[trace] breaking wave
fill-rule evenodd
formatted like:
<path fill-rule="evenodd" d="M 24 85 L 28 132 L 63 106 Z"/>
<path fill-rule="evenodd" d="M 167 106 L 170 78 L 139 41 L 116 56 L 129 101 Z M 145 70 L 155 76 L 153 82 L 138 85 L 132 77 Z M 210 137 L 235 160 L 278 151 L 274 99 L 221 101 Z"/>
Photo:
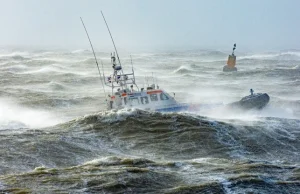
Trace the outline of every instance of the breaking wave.
<path fill-rule="evenodd" d="M 258 54 L 242 56 L 238 56 L 238 59 L 241 60 L 247 60 L 251 59 L 260 60 L 292 60 L 290 61 L 296 60 L 296 61 L 300 60 L 300 52 L 296 52 L 288 51 L 289 52 L 272 53 Z"/>
<path fill-rule="evenodd" d="M 178 74 L 187 74 L 193 72 L 193 69 L 187 66 L 180 66 L 180 67 L 173 71 L 173 73 Z"/>
<path fill-rule="evenodd" d="M 10 162 L 10 166 L 1 169 L 3 174 L 15 172 L 6 176 L 0 176 L 2 191 L 9 192 L 13 190 L 41 192 L 47 191 L 96 192 L 154 192 L 161 191 L 173 193 L 207 192 L 211 193 L 234 192 L 240 193 L 253 191 L 269 193 L 284 190 L 291 192 L 299 190 L 299 167 L 292 164 L 299 162 L 299 135 L 297 126 L 300 124 L 298 120 L 294 120 L 271 118 L 265 118 L 268 122 L 260 120 L 252 122 L 225 123 L 209 118 L 184 113 L 180 114 L 175 113 L 165 114 L 135 110 L 106 111 L 84 116 L 72 121 L 41 130 L 27 130 L 21 133 L 13 133 L 13 137 L 9 136 L 0 136 L 2 142 L 7 143 L 4 151 L 14 146 L 14 153 L 19 159 Z M 26 173 L 15 171 L 15 167 L 20 170 L 28 169 Z M 13 142 L 10 138 L 18 138 L 18 142 Z M 35 187 L 36 183 L 40 187 Z"/>
<path fill-rule="evenodd" d="M 29 108 L 27 108 L 7 100 L 3 99 L 1 99 L 0 104 L 0 130 L 12 129 L 29 128 L 39 128 L 53 125 L 58 123 L 61 122 L 61 119 L 55 117 L 55 116 L 44 110 L 36 110 Z"/>

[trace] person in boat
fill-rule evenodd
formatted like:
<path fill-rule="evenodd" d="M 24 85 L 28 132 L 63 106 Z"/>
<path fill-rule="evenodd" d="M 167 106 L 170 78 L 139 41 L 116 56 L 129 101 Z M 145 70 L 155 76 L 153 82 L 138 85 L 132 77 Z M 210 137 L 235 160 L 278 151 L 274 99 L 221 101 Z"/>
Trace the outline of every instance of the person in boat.
<path fill-rule="evenodd" d="M 131 92 L 134 92 L 133 85 L 131 85 L 130 88 L 131 88 Z"/>
<path fill-rule="evenodd" d="M 116 77 L 117 83 L 118 84 L 121 77 L 121 75 L 117 75 Z"/>
<path fill-rule="evenodd" d="M 123 90 L 123 92 L 122 96 L 124 96 L 124 102 L 125 106 L 127 103 L 127 99 L 126 94 L 127 96 L 127 91 L 125 90 Z"/>
<path fill-rule="evenodd" d="M 144 104 L 148 104 L 149 102 L 148 97 L 146 96 L 139 98 L 141 99 L 141 103 Z"/>
<path fill-rule="evenodd" d="M 112 109 L 113 107 L 113 101 L 111 95 L 108 95 L 108 96 L 110 99 L 109 104 L 109 108 Z"/>
<path fill-rule="evenodd" d="M 113 102 L 114 101 L 110 100 L 110 107 L 112 110 L 113 106 Z"/>
<path fill-rule="evenodd" d="M 116 93 L 115 94 L 115 102 L 114 103 L 116 107 L 121 107 L 122 105 L 121 91 L 120 88 L 118 88 Z"/>
<path fill-rule="evenodd" d="M 254 93 L 254 91 L 251 87 L 250 92 L 252 97 Z"/>
<path fill-rule="evenodd" d="M 112 58 L 112 63 L 115 64 L 116 60 L 115 56 L 110 57 Z"/>

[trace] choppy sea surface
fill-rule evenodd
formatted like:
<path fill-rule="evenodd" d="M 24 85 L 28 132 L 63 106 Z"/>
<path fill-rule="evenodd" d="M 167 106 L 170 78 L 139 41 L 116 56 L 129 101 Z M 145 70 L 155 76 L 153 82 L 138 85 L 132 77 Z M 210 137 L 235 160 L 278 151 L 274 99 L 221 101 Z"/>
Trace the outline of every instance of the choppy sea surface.
<path fill-rule="evenodd" d="M 300 50 L 255 53 L 237 53 L 237 64 L 238 72 L 225 73 L 221 70 L 226 63 L 228 52 L 197 50 L 181 52 L 120 53 L 121 61 L 126 72 L 131 70 L 130 53 L 132 57 L 138 85 L 142 87 L 153 81 L 168 92 L 176 94 L 175 98 L 180 102 L 211 104 L 224 104 L 236 101 L 247 95 L 251 87 L 256 92 L 269 93 L 270 103 L 261 111 L 253 110 L 242 112 L 216 109 L 209 111 L 170 113 L 149 112 L 136 109 L 130 109 L 115 111 L 106 111 L 105 97 L 91 50 L 63 51 L 29 51 L 0 49 L 0 193 L 300 193 Z M 98 52 L 96 56 L 103 61 L 105 75 L 111 74 L 110 53 Z M 111 90 L 106 87 L 106 94 Z"/>

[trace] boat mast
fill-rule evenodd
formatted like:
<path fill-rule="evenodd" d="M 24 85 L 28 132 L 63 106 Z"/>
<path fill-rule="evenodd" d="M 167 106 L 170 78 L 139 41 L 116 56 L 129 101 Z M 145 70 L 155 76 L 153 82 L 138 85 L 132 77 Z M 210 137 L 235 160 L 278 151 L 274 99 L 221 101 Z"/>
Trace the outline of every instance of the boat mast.
<path fill-rule="evenodd" d="M 105 18 L 103 13 L 101 10 L 101 13 L 105 22 L 107 28 L 111 38 L 112 42 L 114 46 L 115 51 L 117 56 L 118 61 L 121 68 L 121 70 L 120 68 L 123 78 L 124 76 L 123 70 L 122 66 L 118 53 L 116 46 L 114 42 L 114 40 L 112 36 L 111 32 Z M 126 81 L 126 79 L 122 80 L 124 81 L 124 85 L 127 90 L 128 87 Z M 118 76 L 117 74 L 117 70 L 115 70 L 115 75 Z M 123 88 L 123 84 L 121 84 L 121 88 Z M 120 83 L 122 83 L 121 81 Z"/>
<path fill-rule="evenodd" d="M 102 11 L 101 12 L 102 15 L 108 31 L 110 35 L 114 48 L 115 52 L 113 53 L 111 53 L 111 59 L 113 71 L 113 74 L 109 76 L 107 82 L 105 79 L 105 85 L 106 85 L 112 88 L 112 96 L 113 94 L 114 88 L 118 88 L 118 92 L 121 88 L 123 92 L 129 91 L 129 89 L 128 85 L 131 84 L 136 86 L 138 90 L 140 90 L 139 89 L 135 82 L 135 77 L 132 64 L 132 73 L 126 73 L 124 74 L 120 59 L 118 53 L 115 43 L 108 25 L 106 20 Z M 117 57 L 117 61 L 116 63 L 116 59 Z M 116 54 L 117 56 L 114 55 Z"/>
<path fill-rule="evenodd" d="M 101 10 L 101 13 L 105 22 L 107 28 L 111 38 L 112 42 L 114 46 L 114 47 L 118 60 L 119 63 L 121 67 L 122 66 L 121 63 L 117 50 L 116 46 L 114 42 L 114 40 L 111 33 L 105 18 L 103 13 Z M 122 72 L 123 74 L 123 69 Z"/>
<path fill-rule="evenodd" d="M 84 28 L 89 41 L 90 45 L 91 46 L 94 57 L 97 67 L 100 78 L 101 83 L 103 88 L 105 98 L 107 101 L 106 97 L 106 94 L 104 84 L 102 79 L 101 76 L 100 70 L 97 59 L 93 46 L 88 33 L 82 18 L 80 17 L 82 23 Z"/>
<path fill-rule="evenodd" d="M 139 88 L 136 83 L 135 80 L 135 76 L 133 66 L 132 56 L 130 55 L 131 62 L 132 68 L 133 81 L 132 79 L 133 83 L 137 88 L 139 91 Z"/>

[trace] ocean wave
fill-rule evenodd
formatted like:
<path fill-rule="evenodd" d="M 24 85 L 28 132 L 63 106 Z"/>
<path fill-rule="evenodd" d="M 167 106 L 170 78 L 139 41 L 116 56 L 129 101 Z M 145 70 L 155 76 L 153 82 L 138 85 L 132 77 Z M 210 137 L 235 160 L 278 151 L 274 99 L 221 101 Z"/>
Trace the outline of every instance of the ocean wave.
<path fill-rule="evenodd" d="M 41 74 L 56 73 L 62 73 L 62 69 L 58 67 L 54 66 L 47 66 L 36 70 L 33 70 L 25 72 L 23 73 L 30 74 L 39 74 L 43 73 Z"/>
<path fill-rule="evenodd" d="M 30 56 L 30 53 L 28 52 L 14 51 L 16 52 L 8 52 L 0 53 L 0 58 L 5 57 L 3 58 L 14 57 L 20 58 L 19 57 L 23 58 L 21 57 L 26 57 Z"/>
<path fill-rule="evenodd" d="M 91 53 L 91 51 L 87 49 L 80 49 L 76 50 L 70 52 L 73 54 L 78 54 L 87 53 Z"/>
<path fill-rule="evenodd" d="M 140 147 L 140 143 L 145 142 L 157 143 L 157 146 L 150 147 L 156 153 L 164 153 L 164 157 L 170 157 L 170 152 L 165 153 L 163 150 L 165 149 L 170 151 L 170 145 L 176 144 L 181 146 L 177 150 L 177 157 L 189 158 L 188 153 L 201 157 L 207 156 L 211 156 L 206 149 L 202 150 L 200 145 L 196 143 L 200 139 L 207 145 L 207 149 L 218 155 L 222 155 L 228 157 L 237 157 L 238 152 L 241 158 L 257 154 L 255 149 L 250 148 L 247 143 L 241 139 L 253 140 L 253 138 L 267 138 L 270 144 L 282 142 L 282 147 L 277 149 L 287 149 L 284 147 L 299 147 L 298 145 L 290 143 L 290 136 L 295 136 L 294 130 L 297 130 L 295 126 L 299 121 L 295 120 L 295 122 L 291 120 L 270 118 L 255 121 L 251 121 L 253 126 L 247 126 L 247 121 L 231 122 L 226 123 L 202 117 L 175 113 L 169 114 L 152 113 L 143 111 L 136 109 L 116 112 L 110 111 L 86 116 L 76 121 L 76 126 L 80 125 L 87 130 L 95 130 L 99 127 L 100 132 L 104 132 L 106 127 L 115 128 L 115 131 L 111 131 L 115 137 L 127 140 L 133 145 L 124 145 L 124 150 L 126 147 L 132 151 L 136 148 Z M 245 134 L 243 129 L 250 127 L 255 136 Z M 273 152 L 273 148 L 264 145 L 264 149 L 271 153 Z M 294 154 L 291 154 L 291 160 L 297 160 L 295 155 L 298 151 L 293 149 Z M 284 128 L 290 135 L 283 137 L 281 133 Z M 270 123 L 276 123 L 276 125 L 265 126 L 263 122 Z M 261 147 L 260 143 L 265 141 L 256 140 L 256 146 Z M 220 152 L 216 148 L 221 146 L 224 151 Z M 182 139 L 186 134 L 189 138 Z M 172 138 L 172 143 L 167 139 Z M 242 122 L 246 126 L 240 126 Z M 149 146 L 144 145 L 145 150 Z M 265 133 L 268 129 L 269 134 Z M 151 133 L 151 136 L 146 134 Z M 290 126 L 286 124 L 291 123 Z"/>
<path fill-rule="evenodd" d="M 214 56 L 223 57 L 228 56 L 228 53 L 226 53 L 219 51 L 203 51 L 205 52 L 200 52 L 199 56 Z"/>
<path fill-rule="evenodd" d="M 117 157 L 105 157 L 93 160 L 80 165 L 57 168 L 50 168 L 43 166 L 37 167 L 30 171 L 23 173 L 17 173 L 1 176 L 1 184 L 0 191 L 5 193 L 10 192 L 34 192 L 38 193 L 51 192 L 69 192 L 76 193 L 80 192 L 97 193 L 143 193 L 147 192 L 156 193 L 219 193 L 230 192 L 243 193 L 255 191 L 259 193 L 279 193 L 283 190 L 289 193 L 297 193 L 300 186 L 299 177 L 298 173 L 299 169 L 295 166 L 281 165 L 273 165 L 256 162 L 248 162 L 240 163 L 233 161 L 223 160 L 223 163 L 214 162 L 209 164 L 196 162 L 192 163 L 189 161 L 175 162 L 153 161 L 143 158 L 137 158 L 122 156 Z"/>
<path fill-rule="evenodd" d="M 291 60 L 296 60 L 296 61 L 300 60 L 300 52 L 281 52 L 279 53 L 271 53 L 257 54 L 241 56 L 237 56 L 237 59 L 240 60 L 249 60 L 253 59 L 258 60 Z"/>
<path fill-rule="evenodd" d="M 217 192 L 224 189 L 237 192 L 247 191 L 254 186 L 261 191 L 277 191 L 278 187 L 294 192 L 299 186 L 298 166 L 293 164 L 299 163 L 300 148 L 298 128 L 300 121 L 296 120 L 273 118 L 266 118 L 262 120 L 247 122 L 222 122 L 214 119 L 187 113 L 165 113 L 149 112 L 136 109 L 126 109 L 117 111 L 105 111 L 80 117 L 76 119 L 50 127 L 5 133 L 1 133 L 0 140 L 5 146 L 0 149 L 5 153 L 12 153 L 10 149 L 14 148 L 13 155 L 19 159 L 11 161 L 9 157 L 4 157 L 0 169 L 1 175 L 0 180 L 5 182 L 3 188 L 7 193 L 17 188 L 21 191 L 28 188 L 33 192 L 48 192 L 54 190 L 78 192 L 83 190 L 87 192 L 138 192 L 161 191 L 174 193 L 189 192 L 202 192 L 206 191 Z M 15 138 L 19 141 L 11 141 Z"/>
<path fill-rule="evenodd" d="M 21 61 L 30 60 L 31 58 L 18 55 L 13 55 L 15 56 L 3 56 L 1 57 L 0 55 L 0 60 L 3 61 Z"/>
<path fill-rule="evenodd" d="M 95 59 L 91 57 L 80 61 L 77 62 L 80 64 L 84 63 L 85 64 L 95 64 Z M 98 64 L 101 65 L 101 64 L 102 63 Z"/>
<path fill-rule="evenodd" d="M 291 67 L 293 68 L 283 67 L 285 68 L 279 67 L 281 68 L 275 68 L 268 72 L 266 75 L 274 77 L 280 77 L 294 80 L 295 79 L 299 78 L 300 70 L 300 69 Z"/>
<path fill-rule="evenodd" d="M 62 121 L 61 120 L 50 113 L 44 110 L 37 110 L 29 108 L 27 108 L 12 102 L 9 100 L 1 99 L 0 102 L 0 129 L 9 129 L 30 128 L 36 128 L 50 126 L 58 123 Z"/>
<path fill-rule="evenodd" d="M 66 66 L 64 66 L 60 64 L 51 64 L 46 66 L 40 67 L 40 66 L 32 68 L 29 70 L 21 72 L 20 74 L 24 74 L 41 75 L 46 74 L 54 76 L 63 74 L 67 76 L 68 75 L 84 76 L 88 74 L 87 72 L 83 72 L 77 71 Z M 79 76 L 78 79 L 80 78 Z"/>
<path fill-rule="evenodd" d="M 8 120 L 4 121 L 0 121 L 0 131 L 6 130 L 21 129 L 28 128 L 30 127 L 26 124 L 20 121 Z"/>
<path fill-rule="evenodd" d="M 1 66 L 0 68 L 3 72 L 4 71 L 12 73 L 20 73 L 28 70 L 29 67 L 27 65 L 23 64 L 8 62 L 10 63 L 7 63 Z"/>
<path fill-rule="evenodd" d="M 52 81 L 47 84 L 50 89 L 55 90 L 66 90 L 66 86 L 63 84 Z"/>
<path fill-rule="evenodd" d="M 289 86 L 299 86 L 300 84 L 300 79 L 293 79 L 293 80 L 281 83 L 281 85 L 286 86 L 284 85 Z"/>
<path fill-rule="evenodd" d="M 181 66 L 172 72 L 175 74 L 187 74 L 193 72 L 193 69 L 187 66 Z"/>

